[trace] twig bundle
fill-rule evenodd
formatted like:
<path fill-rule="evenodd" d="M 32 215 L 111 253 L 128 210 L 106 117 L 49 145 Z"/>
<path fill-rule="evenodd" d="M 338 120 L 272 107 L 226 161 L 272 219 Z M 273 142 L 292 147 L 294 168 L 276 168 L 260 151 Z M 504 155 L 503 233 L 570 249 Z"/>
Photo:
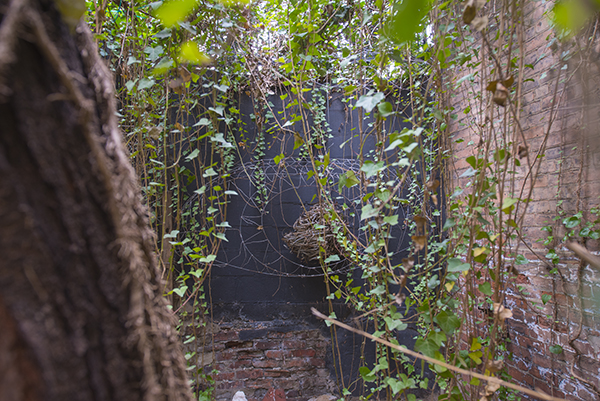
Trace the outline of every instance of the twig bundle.
<path fill-rule="evenodd" d="M 336 246 L 336 238 L 331 226 L 330 220 L 325 217 L 328 213 L 327 209 L 320 204 L 316 204 L 302 214 L 293 225 L 294 231 L 284 235 L 283 239 L 287 246 L 295 255 L 306 263 L 311 262 L 318 261 L 321 251 L 321 247 L 324 251 L 324 259 L 335 254 L 339 255 L 340 253 Z"/>

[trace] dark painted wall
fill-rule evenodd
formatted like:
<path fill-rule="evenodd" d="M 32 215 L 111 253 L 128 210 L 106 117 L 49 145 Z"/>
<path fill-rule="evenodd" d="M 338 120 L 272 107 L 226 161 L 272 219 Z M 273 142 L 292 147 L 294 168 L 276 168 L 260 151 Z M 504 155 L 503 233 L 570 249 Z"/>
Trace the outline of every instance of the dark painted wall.
<path fill-rule="evenodd" d="M 260 130 L 252 116 L 257 114 L 255 101 L 246 95 L 241 95 L 238 102 L 242 123 L 232 125 L 237 148 L 235 164 L 227 187 L 240 194 L 232 197 L 227 209 L 227 220 L 231 226 L 226 233 L 229 242 L 223 242 L 206 289 L 211 304 L 214 321 L 269 321 L 293 325 L 308 325 L 321 328 L 325 337 L 329 336 L 328 328 L 311 316 L 310 307 L 314 306 L 323 312 L 327 311 L 325 284 L 321 268 L 305 265 L 284 244 L 282 237 L 291 230 L 294 223 L 306 208 L 313 204 L 317 189 L 313 178 L 308 179 L 307 174 L 311 169 L 310 163 L 301 157 L 301 149 L 294 150 L 294 134 L 274 127 L 274 117 L 284 123 L 283 113 L 298 112 L 298 108 L 285 108 L 290 99 L 282 100 L 278 94 L 268 98 L 273 119 L 265 121 L 260 128 L 265 137 L 265 154 L 258 162 L 253 156 Z M 359 126 L 359 112 L 343 101 L 343 93 L 322 91 L 326 98 L 324 114 L 329 127 L 326 137 L 326 151 L 330 152 L 331 163 L 334 167 L 330 179 L 337 184 L 339 174 L 349 169 L 358 171 L 360 151 L 368 159 L 375 148 L 375 140 L 372 136 L 361 136 Z M 356 377 L 360 361 L 361 337 L 338 330 L 337 339 L 345 378 Z M 409 238 L 404 221 L 410 218 L 409 210 L 398 209 L 400 223 L 394 229 L 390 250 L 396 252 L 395 259 L 397 263 L 408 254 Z M 352 201 L 361 195 L 353 188 L 333 195 L 340 206 L 345 202 L 349 207 L 345 214 L 346 220 L 358 235 L 360 210 L 355 210 Z M 384 122 L 387 132 L 400 131 L 406 124 L 402 122 L 408 116 L 404 110 Z M 257 168 L 263 172 L 267 198 L 258 202 L 254 175 Z M 346 264 L 341 263 L 336 266 L 342 274 L 351 276 L 356 283 L 361 282 L 361 272 Z M 334 305 L 338 318 L 344 320 L 350 318 L 352 313 L 342 301 Z M 409 329 L 401 333 L 400 343 L 411 346 L 416 332 Z M 365 350 L 366 362 L 372 364 L 374 357 L 374 345 L 368 342 Z M 374 119 L 365 117 L 362 128 L 365 133 Z M 287 155 L 282 164 L 277 164 L 272 160 L 281 153 Z M 285 128 L 302 133 L 300 122 Z M 333 373 L 333 362 L 330 358 L 328 365 Z"/>

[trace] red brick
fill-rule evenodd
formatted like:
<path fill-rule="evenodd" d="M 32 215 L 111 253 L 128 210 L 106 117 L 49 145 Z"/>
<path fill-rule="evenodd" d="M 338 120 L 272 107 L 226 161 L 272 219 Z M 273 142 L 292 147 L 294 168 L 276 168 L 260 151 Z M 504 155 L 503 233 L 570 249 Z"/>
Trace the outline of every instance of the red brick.
<path fill-rule="evenodd" d="M 283 390 L 281 389 L 277 389 L 271 388 L 267 393 L 263 399 L 263 401 L 286 401 L 286 396 Z"/>
<path fill-rule="evenodd" d="M 257 341 L 255 345 L 256 348 L 259 349 L 265 350 L 266 349 L 274 349 L 279 347 L 280 343 L 281 342 L 273 341 Z"/>
<path fill-rule="evenodd" d="M 238 340 L 239 339 L 237 331 L 231 331 L 229 332 L 220 332 L 214 335 L 214 341 L 218 342 L 222 342 Z"/>
<path fill-rule="evenodd" d="M 252 361 L 252 365 L 256 368 L 272 368 L 280 366 L 280 362 L 271 359 L 269 360 L 254 360 Z"/>
<path fill-rule="evenodd" d="M 283 347 L 289 349 L 293 350 L 294 349 L 302 349 L 306 347 L 305 342 L 306 341 L 294 340 L 284 340 L 283 343 Z"/>
<path fill-rule="evenodd" d="M 280 350 L 268 350 L 264 353 L 267 358 L 276 359 L 281 359 L 283 356 L 284 352 Z"/>
<path fill-rule="evenodd" d="M 311 357 L 315 356 L 315 351 L 311 349 L 306 349 L 304 350 L 296 350 L 292 351 L 292 356 L 295 357 Z"/>
<path fill-rule="evenodd" d="M 259 378 L 264 376 L 263 371 L 260 369 L 255 369 L 249 368 L 251 369 L 241 370 L 235 372 L 235 377 L 238 379 L 254 379 Z"/>
<path fill-rule="evenodd" d="M 325 365 L 325 360 L 318 358 L 312 358 L 310 359 L 310 363 L 312 366 L 319 367 L 324 367 Z"/>

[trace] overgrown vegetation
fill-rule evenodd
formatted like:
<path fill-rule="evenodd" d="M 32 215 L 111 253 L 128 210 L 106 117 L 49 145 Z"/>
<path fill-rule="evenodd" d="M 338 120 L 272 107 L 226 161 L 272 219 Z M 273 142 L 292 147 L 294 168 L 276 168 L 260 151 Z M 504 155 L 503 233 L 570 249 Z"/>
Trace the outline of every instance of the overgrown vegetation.
<path fill-rule="evenodd" d="M 505 379 L 504 360 L 511 357 L 506 349 L 505 320 L 513 315 L 503 301 L 519 266 L 529 262 L 522 254 L 522 226 L 546 144 L 532 155 L 522 132 L 526 129 L 520 116 L 523 83 L 538 78 L 534 66 L 524 64 L 524 1 L 436 1 L 336 0 L 231 2 L 182 0 L 167 2 L 93 2 L 90 15 L 102 53 L 116 73 L 124 135 L 141 182 L 158 240 L 156 247 L 168 285 L 165 290 L 182 319 L 193 322 L 184 341 L 191 344 L 203 337 L 208 305 L 202 289 L 226 235 L 228 198 L 241 195 L 229 186 L 235 160 L 251 155 L 246 171 L 257 191 L 250 202 L 260 210 L 272 191 L 265 183 L 265 150 L 278 139 L 293 136 L 294 154 L 284 150 L 271 161 L 283 169 L 295 158 L 309 165 L 308 177 L 316 187 L 320 215 L 313 227 L 318 243 L 320 230 L 328 236 L 311 255 L 323 268 L 331 300 L 343 300 L 372 323 L 376 336 L 396 344 L 396 333 L 415 323 L 419 331 L 414 350 L 437 360 Z M 323 115 L 329 91 L 343 91 L 348 106 L 359 109 L 361 119 L 372 123 L 356 133 L 362 143 L 374 137 L 374 149 L 355 152 L 358 167 L 336 175 L 327 145 L 330 130 Z M 369 393 L 384 393 L 388 399 L 416 400 L 410 389 L 435 387 L 421 373 L 421 365 L 384 345 L 377 349 L 377 364 L 359 369 Z M 455 374 L 444 367 L 432 366 L 442 400 L 515 399 L 518 395 L 498 385 Z M 564 235 L 599 239 L 598 222 L 577 204 L 575 213 L 558 216 L 569 231 Z M 480 141 L 463 144 L 467 168 L 454 183 L 454 165 L 458 163 L 450 152 L 461 140 L 449 130 L 461 114 Z M 555 100 L 561 83 L 570 78 L 569 59 L 583 56 L 593 42 L 593 32 L 585 32 L 588 47 L 565 53 L 569 44 L 547 44 L 563 50 L 556 73 Z M 210 399 L 213 381 L 196 354 L 189 353 L 189 362 L 199 399 Z M 388 248 L 395 226 L 407 224 L 412 240 L 409 256 L 400 262 Z M 245 131 L 237 100 L 244 92 L 255 102 L 252 116 L 260 134 L 252 138 Z M 362 283 L 330 270 L 330 265 L 342 259 L 362 270 Z M 286 107 L 284 115 L 274 115 L 268 96 L 278 94 Z M 394 118 L 404 119 L 407 129 L 388 133 L 385 121 Z M 360 228 L 350 227 L 343 216 L 347 209 L 358 210 Z M 335 198 L 346 191 L 358 189 L 360 196 L 353 205 Z M 397 209 L 409 207 L 411 221 L 399 222 Z M 548 264 L 558 263 L 550 231 Z M 462 96 L 463 110 L 450 108 L 452 96 Z M 340 394 L 346 396 L 351 383 L 339 376 Z M 338 253 L 329 251 L 332 236 Z M 551 134 L 552 116 L 545 137 Z"/>

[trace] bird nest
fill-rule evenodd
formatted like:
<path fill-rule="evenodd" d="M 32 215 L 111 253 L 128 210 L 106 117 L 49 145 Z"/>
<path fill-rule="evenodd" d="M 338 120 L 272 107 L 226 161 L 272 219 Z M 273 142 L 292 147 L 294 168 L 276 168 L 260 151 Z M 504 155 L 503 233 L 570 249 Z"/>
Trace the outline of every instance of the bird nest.
<path fill-rule="evenodd" d="M 318 261 L 320 256 L 325 259 L 333 255 L 340 255 L 340 252 L 336 245 L 336 235 L 333 231 L 331 225 L 331 215 L 329 209 L 319 204 L 316 204 L 302 214 L 293 225 L 294 231 L 283 236 L 283 239 L 288 248 L 300 259 L 306 263 Z"/>

